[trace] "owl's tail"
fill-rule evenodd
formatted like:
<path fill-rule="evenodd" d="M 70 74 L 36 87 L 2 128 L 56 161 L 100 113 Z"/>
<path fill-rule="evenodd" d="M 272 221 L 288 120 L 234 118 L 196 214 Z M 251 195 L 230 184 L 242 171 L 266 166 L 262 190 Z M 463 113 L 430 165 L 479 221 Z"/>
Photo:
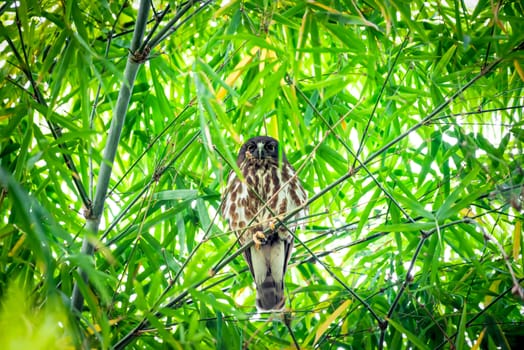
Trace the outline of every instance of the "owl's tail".
<path fill-rule="evenodd" d="M 256 285 L 257 294 L 256 299 L 256 306 L 259 311 L 279 311 L 283 310 L 285 305 L 284 288 L 284 284 L 283 280 L 277 281 L 273 278 L 269 269 L 264 281 L 260 284 Z"/>

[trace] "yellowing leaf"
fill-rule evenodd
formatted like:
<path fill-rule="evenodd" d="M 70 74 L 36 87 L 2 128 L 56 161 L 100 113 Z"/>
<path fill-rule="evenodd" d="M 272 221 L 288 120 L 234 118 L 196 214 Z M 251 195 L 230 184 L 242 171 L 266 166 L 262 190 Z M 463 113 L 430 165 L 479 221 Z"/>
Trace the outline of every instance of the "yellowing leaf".
<path fill-rule="evenodd" d="M 16 254 L 16 253 L 23 244 L 24 243 L 26 238 L 26 234 L 25 233 L 21 235 L 19 239 L 10 251 L 9 250 L 8 256 L 11 257 L 15 256 Z"/>
<path fill-rule="evenodd" d="M 87 330 L 90 334 L 94 334 L 95 330 L 97 332 L 101 332 L 102 330 L 99 324 L 95 324 L 94 327 L 95 329 L 88 328 Z M 122 316 L 118 317 L 119 318 L 109 320 L 109 325 L 112 326 L 116 324 L 122 320 L 123 318 Z"/>
<path fill-rule="evenodd" d="M 474 217 L 475 215 L 475 213 L 470 209 L 472 208 L 463 208 L 460 210 L 460 214 L 464 217 Z"/>
<path fill-rule="evenodd" d="M 522 81 L 524 81 L 524 71 L 517 60 L 514 60 L 514 65 L 516 70 Z"/>
<path fill-rule="evenodd" d="M 278 57 L 275 51 L 270 49 L 264 48 L 260 48 L 259 57 L 259 70 L 262 71 L 266 68 L 265 67 L 266 62 L 278 61 Z M 278 63 L 273 66 L 272 71 L 277 72 L 281 65 L 282 64 Z M 271 46 L 273 46 L 269 37 L 268 37 L 264 40 Z"/>
<path fill-rule="evenodd" d="M 226 13 L 230 8 L 231 6 L 236 4 L 239 1 L 224 1 L 226 2 L 221 2 L 220 8 L 213 14 L 213 18 L 216 19 L 222 16 L 229 17 Z"/>
<path fill-rule="evenodd" d="M 479 335 L 479 336 L 472 347 L 471 350 L 478 350 L 485 334 L 486 330 L 486 328 L 484 328 Z"/>
<path fill-rule="evenodd" d="M 280 139 L 278 121 L 278 116 L 275 114 L 271 116 L 268 126 L 268 135 L 275 137 L 276 139 Z"/>
<path fill-rule="evenodd" d="M 313 4 L 318 7 L 323 9 L 330 13 L 335 14 L 340 14 L 340 12 L 335 9 L 323 4 L 316 1 L 309 0 L 308 3 Z"/>
<path fill-rule="evenodd" d="M 519 221 L 516 221 L 514 230 L 513 235 L 513 259 L 517 261 L 519 254 L 521 250 L 521 241 L 522 225 L 522 221 L 518 220 Z"/>
<path fill-rule="evenodd" d="M 490 291 L 496 294 L 498 292 L 498 288 L 501 282 L 501 280 L 495 280 L 490 286 L 489 291 Z M 490 301 L 494 298 L 490 295 L 486 295 L 484 301 L 485 306 L 489 305 L 492 302 Z"/>
<path fill-rule="evenodd" d="M 225 83 L 230 86 L 232 86 L 240 76 L 242 74 L 244 67 L 250 63 L 254 57 L 251 55 L 247 56 L 245 56 L 236 66 L 235 68 L 230 75 L 226 78 Z M 220 87 L 220 88 L 216 94 L 216 99 L 219 101 L 223 99 L 226 94 L 227 90 L 223 87 Z"/>
<path fill-rule="evenodd" d="M 320 338 L 326 331 L 329 327 L 332 322 L 344 311 L 348 308 L 351 303 L 351 300 L 347 300 L 339 306 L 332 314 L 328 316 L 324 322 L 318 327 L 315 338 L 314 344 L 318 343 L 317 342 Z"/>

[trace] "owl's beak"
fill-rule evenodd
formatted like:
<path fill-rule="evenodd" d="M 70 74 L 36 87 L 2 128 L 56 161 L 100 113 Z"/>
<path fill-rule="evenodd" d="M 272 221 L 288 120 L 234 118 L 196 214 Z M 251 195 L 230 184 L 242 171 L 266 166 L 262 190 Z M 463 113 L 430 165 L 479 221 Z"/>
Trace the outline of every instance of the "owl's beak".
<path fill-rule="evenodd" d="M 261 159 L 265 158 L 265 156 L 264 143 L 260 142 L 261 143 L 257 143 L 257 149 L 255 157 L 259 159 Z"/>

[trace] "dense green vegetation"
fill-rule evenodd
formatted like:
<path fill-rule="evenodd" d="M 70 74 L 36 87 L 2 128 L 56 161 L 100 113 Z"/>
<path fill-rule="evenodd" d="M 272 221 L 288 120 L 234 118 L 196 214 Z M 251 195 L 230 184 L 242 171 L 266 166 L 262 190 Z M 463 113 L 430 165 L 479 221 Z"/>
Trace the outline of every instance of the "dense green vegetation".
<path fill-rule="evenodd" d="M 234 1 L 54 1 L 7 0 L 0 5 L 0 220 L 0 349 L 51 348 L 295 349 L 511 348 L 524 339 L 524 260 L 522 238 L 524 187 L 524 4 L 519 1 L 390 1 L 386 0 Z M 264 133 L 280 140 L 310 197 L 310 217 L 307 227 L 298 233 L 286 281 L 287 309 L 283 314 L 256 314 L 253 283 L 233 234 L 220 216 L 221 192 L 242 141 Z"/>

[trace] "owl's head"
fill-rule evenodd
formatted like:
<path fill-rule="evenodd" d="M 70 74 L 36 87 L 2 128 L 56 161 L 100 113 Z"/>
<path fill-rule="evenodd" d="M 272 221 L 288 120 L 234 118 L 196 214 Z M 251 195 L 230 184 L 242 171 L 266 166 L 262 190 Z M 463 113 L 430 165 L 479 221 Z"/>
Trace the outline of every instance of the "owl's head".
<path fill-rule="evenodd" d="M 271 137 L 267 136 L 258 136 L 250 139 L 241 147 L 237 160 L 238 167 L 246 159 L 253 159 L 257 161 L 267 160 L 271 160 L 278 163 L 279 157 L 279 152 L 281 158 L 283 162 L 287 162 L 283 149 L 279 151 L 279 145 L 278 141 Z"/>

